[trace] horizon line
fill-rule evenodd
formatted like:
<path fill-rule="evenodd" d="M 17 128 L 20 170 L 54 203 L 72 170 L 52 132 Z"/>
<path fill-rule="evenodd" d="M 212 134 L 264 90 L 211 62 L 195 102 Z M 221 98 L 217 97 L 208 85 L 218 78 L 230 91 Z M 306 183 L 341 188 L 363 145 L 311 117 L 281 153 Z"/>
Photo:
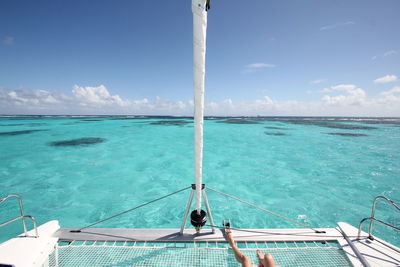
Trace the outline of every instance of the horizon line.
<path fill-rule="evenodd" d="M 73 115 L 63 114 L 52 115 L 40 114 L 0 114 L 0 118 L 11 117 L 130 117 L 137 118 L 141 117 L 166 118 L 194 118 L 194 116 L 178 115 L 126 115 L 128 114 L 114 115 L 107 114 L 99 115 L 92 115 L 88 114 L 82 115 L 77 114 Z M 400 119 L 400 116 L 336 116 L 332 115 L 326 116 L 313 116 L 291 115 L 268 115 L 266 116 L 262 115 L 248 116 L 244 115 L 232 116 L 218 116 L 208 115 L 203 118 L 364 118 L 366 119 L 370 118 L 393 119 Z"/>

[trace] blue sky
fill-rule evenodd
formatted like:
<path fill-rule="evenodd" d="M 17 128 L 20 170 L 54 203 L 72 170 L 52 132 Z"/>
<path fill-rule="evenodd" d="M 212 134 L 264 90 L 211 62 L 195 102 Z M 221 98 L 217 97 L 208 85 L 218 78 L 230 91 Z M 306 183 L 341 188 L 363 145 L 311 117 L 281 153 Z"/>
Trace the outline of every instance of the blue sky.
<path fill-rule="evenodd" d="M 257 0 L 248 1 L 228 0 L 214 0 L 208 18 L 206 85 L 206 115 L 303 115 L 400 116 L 400 15 L 400 1 L 344 0 L 273 1 Z M 192 115 L 192 24 L 191 1 L 140 1 L 136 0 L 100 1 L 6 1 L 0 1 L 0 114 L 137 114 Z"/>

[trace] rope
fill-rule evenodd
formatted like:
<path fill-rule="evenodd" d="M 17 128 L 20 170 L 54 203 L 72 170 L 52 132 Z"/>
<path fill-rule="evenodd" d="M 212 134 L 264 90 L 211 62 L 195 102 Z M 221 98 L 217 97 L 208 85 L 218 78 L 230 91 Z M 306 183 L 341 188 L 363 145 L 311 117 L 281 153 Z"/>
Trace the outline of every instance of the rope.
<path fill-rule="evenodd" d="M 319 233 L 321 232 L 317 230 L 306 225 L 293 220 L 278 214 L 260 207 L 235 197 L 225 193 L 209 187 L 206 187 L 209 189 L 215 192 L 223 195 L 230 198 L 234 199 L 238 201 L 246 204 L 253 207 L 265 212 L 273 215 L 282 219 L 293 223 L 301 226 L 305 228 L 308 228 L 312 230 L 317 233 Z"/>
<path fill-rule="evenodd" d="M 71 230 L 71 232 L 81 232 L 81 230 L 88 228 L 92 226 L 96 225 L 114 218 L 124 214 L 140 208 L 155 202 L 171 196 L 178 193 L 186 190 L 191 188 L 191 186 L 189 186 L 169 194 L 156 199 L 150 201 L 143 204 L 139 205 L 127 210 L 117 214 L 89 225 L 78 229 L 76 230 Z"/>

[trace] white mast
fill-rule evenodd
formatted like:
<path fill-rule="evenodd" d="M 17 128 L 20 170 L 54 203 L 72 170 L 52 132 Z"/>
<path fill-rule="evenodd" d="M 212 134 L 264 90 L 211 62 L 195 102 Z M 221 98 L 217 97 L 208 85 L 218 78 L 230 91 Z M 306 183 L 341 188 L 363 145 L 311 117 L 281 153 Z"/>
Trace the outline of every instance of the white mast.
<path fill-rule="evenodd" d="M 195 136 L 194 144 L 195 146 L 195 168 L 196 190 L 196 205 L 197 213 L 200 214 L 201 208 L 202 175 L 203 142 L 204 102 L 205 65 L 206 40 L 207 20 L 207 11 L 209 6 L 209 0 L 192 0 L 193 24 L 193 45 L 194 89 L 194 114 Z"/>

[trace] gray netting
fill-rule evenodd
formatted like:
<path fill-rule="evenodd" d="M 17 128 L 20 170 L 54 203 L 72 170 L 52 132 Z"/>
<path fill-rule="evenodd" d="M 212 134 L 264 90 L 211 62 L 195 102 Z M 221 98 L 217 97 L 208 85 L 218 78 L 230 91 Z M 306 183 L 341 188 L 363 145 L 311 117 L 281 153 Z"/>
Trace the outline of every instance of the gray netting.
<path fill-rule="evenodd" d="M 150 247 L 144 246 L 140 247 L 125 245 L 100 245 L 92 244 L 57 246 L 55 251 L 49 257 L 49 266 L 89 266 L 93 267 L 98 266 L 175 266 L 241 266 L 236 261 L 232 250 L 227 248 L 227 244 L 221 242 L 214 247 L 207 244 L 193 244 L 184 243 L 161 246 L 154 244 Z M 322 266 L 326 267 L 331 266 L 351 266 L 341 248 L 329 246 L 321 247 L 316 246 L 312 247 L 307 246 L 303 247 L 287 247 L 281 248 L 277 247 L 273 248 L 259 248 L 264 253 L 269 253 L 273 255 L 275 262 L 277 266 Z M 246 246 L 240 250 L 252 260 L 253 264 L 258 264 L 255 248 L 249 248 Z"/>

